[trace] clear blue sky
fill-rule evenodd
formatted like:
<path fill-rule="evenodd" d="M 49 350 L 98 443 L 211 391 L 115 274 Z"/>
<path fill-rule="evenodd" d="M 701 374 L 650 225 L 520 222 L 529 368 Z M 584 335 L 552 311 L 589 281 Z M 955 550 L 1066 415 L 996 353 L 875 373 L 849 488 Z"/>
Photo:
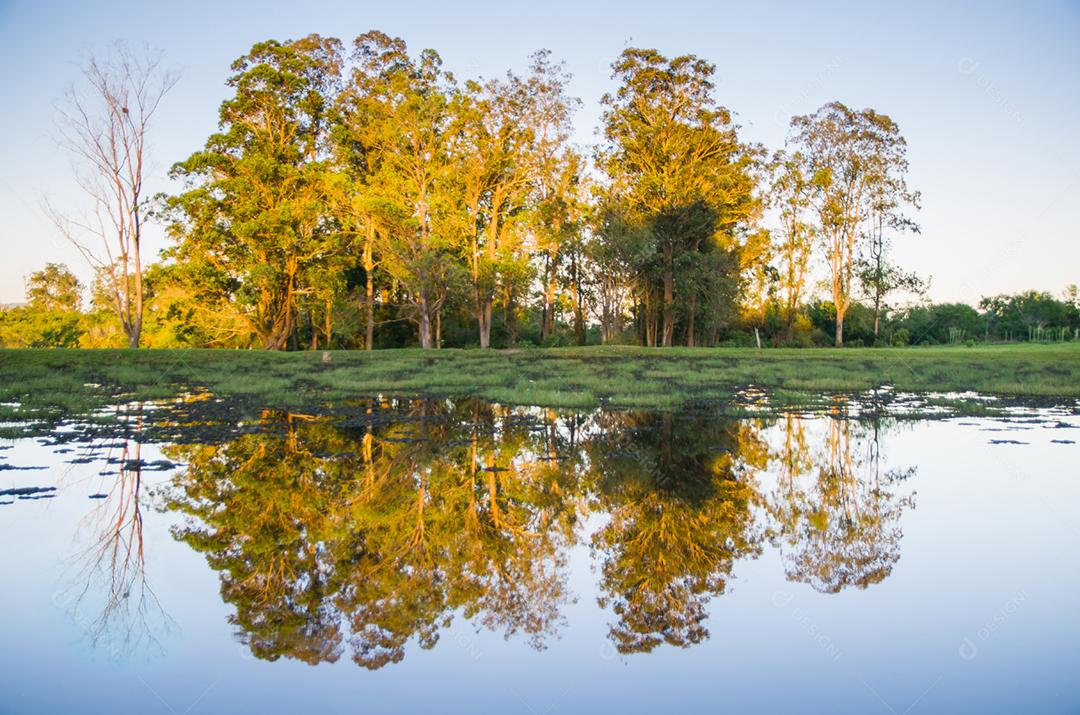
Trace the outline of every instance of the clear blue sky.
<path fill-rule="evenodd" d="M 77 61 L 88 51 L 118 38 L 164 48 L 170 63 L 183 70 L 183 79 L 164 104 L 155 133 L 153 190 L 169 189 L 164 175 L 169 165 L 199 147 L 214 128 L 230 62 L 258 40 L 295 38 L 313 32 L 349 39 L 372 28 L 403 37 L 414 50 L 433 46 L 458 76 L 500 74 L 510 67 L 523 69 L 530 51 L 546 46 L 576 74 L 572 90 L 585 101 L 578 120 L 578 142 L 592 142 L 600 95 L 610 87 L 608 64 L 627 44 L 655 47 L 668 54 L 694 53 L 717 64 L 719 100 L 736 112 L 746 138 L 776 148 L 784 141 L 788 117 L 836 99 L 858 108 L 869 106 L 896 118 L 909 143 L 912 185 L 923 192 L 922 236 L 900 242 L 896 256 L 907 267 L 933 276 L 933 299 L 976 301 L 982 295 L 1033 288 L 1057 291 L 1080 280 L 1080 119 L 1080 3 L 1073 1 L 1018 3 L 850 3 L 603 2 L 358 2 L 65 2 L 0 0 L 0 64 L 5 74 L 0 87 L 0 302 L 22 301 L 24 276 L 49 261 L 63 261 L 87 277 L 77 254 L 58 235 L 39 208 L 44 195 L 61 204 L 75 200 L 66 160 L 55 144 L 52 106 L 76 74 Z M 165 244 L 158 228 L 147 240 L 152 254 Z"/>

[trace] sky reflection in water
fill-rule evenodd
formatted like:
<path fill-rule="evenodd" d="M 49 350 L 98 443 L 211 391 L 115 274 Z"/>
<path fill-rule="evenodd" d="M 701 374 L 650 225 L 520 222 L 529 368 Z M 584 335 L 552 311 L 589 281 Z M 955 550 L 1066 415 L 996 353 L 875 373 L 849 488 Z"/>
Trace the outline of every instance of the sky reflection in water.
<path fill-rule="evenodd" d="M 240 710 L 355 712 L 533 712 L 697 710 L 845 712 L 1074 712 L 1080 705 L 1080 619 L 1076 619 L 1080 501 L 1075 465 L 1077 416 L 1058 410 L 1020 410 L 1012 421 L 847 419 L 842 415 L 733 420 L 699 409 L 675 414 L 603 411 L 576 414 L 463 401 L 411 400 L 360 405 L 337 417 L 266 411 L 239 430 L 225 419 L 216 431 L 193 419 L 170 443 L 141 443 L 162 418 L 130 407 L 108 437 L 19 439 L 0 452 L 2 487 L 0 525 L 7 539 L 0 563 L 8 577 L 0 711 L 234 712 Z"/>

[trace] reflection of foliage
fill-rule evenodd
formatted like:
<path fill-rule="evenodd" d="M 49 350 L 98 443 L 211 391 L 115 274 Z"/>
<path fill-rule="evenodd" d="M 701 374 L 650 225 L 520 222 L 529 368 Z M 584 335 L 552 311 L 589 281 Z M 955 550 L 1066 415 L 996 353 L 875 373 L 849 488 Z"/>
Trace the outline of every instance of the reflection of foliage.
<path fill-rule="evenodd" d="M 410 642 L 430 649 L 458 613 L 480 628 L 520 636 L 539 649 L 561 624 L 561 607 L 567 600 L 566 553 L 577 541 L 582 514 L 591 511 L 607 516 L 589 540 L 599 562 L 601 605 L 612 609 L 611 637 L 620 653 L 649 652 L 664 643 L 684 647 L 706 639 L 708 602 L 725 591 L 739 559 L 758 556 L 766 533 L 782 544 L 789 577 L 828 593 L 885 579 L 898 555 L 900 533 L 896 521 L 911 499 L 895 499 L 881 487 L 892 479 L 861 476 L 863 462 L 877 469 L 876 441 L 867 460 L 852 456 L 863 433 L 846 420 L 829 420 L 825 452 L 815 455 L 799 417 L 784 418 L 784 447 L 772 453 L 757 423 L 718 419 L 706 413 L 668 414 L 599 411 L 590 416 L 492 405 L 479 401 L 416 400 L 365 404 L 343 421 L 279 412 L 264 412 L 259 428 L 223 444 L 176 446 L 168 454 L 190 466 L 171 485 L 165 504 L 189 517 L 173 533 L 204 555 L 221 577 L 223 598 L 237 610 L 231 619 L 241 638 L 260 658 L 291 657 L 310 663 L 338 660 L 347 650 L 357 664 L 374 669 L 402 659 Z M 780 486 L 768 498 L 758 493 L 757 475 L 771 464 L 779 468 Z"/>
<path fill-rule="evenodd" d="M 886 578 L 899 558 L 899 546 L 902 533 L 898 523 L 903 510 L 913 506 L 912 496 L 897 496 L 886 489 L 894 479 L 879 474 L 879 447 L 877 426 L 867 435 L 858 434 L 862 426 L 846 418 L 828 419 L 823 455 L 816 460 L 810 456 L 801 419 L 787 416 L 783 424 L 785 440 L 781 456 L 781 471 L 778 489 L 768 505 L 781 536 L 789 580 L 807 583 L 820 592 L 835 593 L 849 586 L 865 588 Z M 866 457 L 857 455 L 860 440 L 864 441 Z M 816 479 L 811 473 L 816 465 Z"/>
<path fill-rule="evenodd" d="M 594 537 L 593 546 L 602 553 L 602 604 L 611 604 L 618 621 L 610 630 L 619 652 L 648 652 L 663 642 L 685 647 L 707 637 L 705 606 L 711 596 L 723 593 L 735 559 L 759 553 L 759 536 L 754 532 L 749 508 L 754 490 L 737 472 L 736 457 L 757 451 L 742 442 L 753 438 L 736 424 L 701 419 L 675 427 L 672 416 L 625 416 L 625 449 L 612 450 L 606 444 L 594 453 L 595 466 L 607 488 L 599 496 L 600 505 L 611 513 L 611 521 Z"/>
<path fill-rule="evenodd" d="M 421 401 L 400 422 L 369 425 L 358 435 L 321 422 L 279 412 L 265 415 L 266 433 L 245 435 L 226 445 L 173 448 L 191 466 L 177 482 L 169 505 L 195 518 L 176 532 L 222 574 L 222 595 L 238 609 L 233 619 L 255 654 L 272 660 L 284 654 L 313 663 L 338 658 L 346 636 L 356 662 L 372 668 L 400 660 L 411 637 L 430 648 L 457 608 L 486 627 L 525 633 L 538 645 L 556 623 L 559 603 L 566 598 L 557 545 L 565 529 L 553 528 L 565 512 L 565 495 L 574 493 L 545 475 L 546 467 L 527 462 L 512 463 L 528 430 L 506 425 L 497 433 L 493 409 L 465 402 L 449 415 L 443 402 Z"/>
<path fill-rule="evenodd" d="M 328 559 L 323 542 L 330 527 L 328 513 L 342 487 L 341 473 L 329 471 L 297 445 L 293 430 L 298 417 L 286 416 L 280 430 L 268 436 L 245 435 L 221 447 L 179 448 L 175 451 L 192 465 L 182 479 L 185 501 L 171 504 L 213 526 L 209 530 L 191 526 L 179 529 L 176 534 L 196 550 L 207 554 L 209 565 L 221 572 L 223 597 L 237 606 L 236 620 L 254 653 L 273 660 L 284 653 L 313 664 L 328 658 L 340 640 L 336 626 L 323 610 L 321 594 L 327 589 Z"/>

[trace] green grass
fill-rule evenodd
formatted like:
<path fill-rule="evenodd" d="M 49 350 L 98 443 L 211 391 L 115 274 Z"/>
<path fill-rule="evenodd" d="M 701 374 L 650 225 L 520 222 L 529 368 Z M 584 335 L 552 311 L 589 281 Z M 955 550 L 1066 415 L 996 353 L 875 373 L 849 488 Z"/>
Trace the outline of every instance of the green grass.
<path fill-rule="evenodd" d="M 584 409 L 604 404 L 620 407 L 675 409 L 689 402 L 708 400 L 740 402 L 747 387 L 764 389 L 770 408 L 828 404 L 837 393 L 851 395 L 888 385 L 894 392 L 941 393 L 971 391 L 1014 398 L 1040 398 L 1069 403 L 1080 397 L 1080 344 L 1020 345 L 875 349 L 652 349 L 629 347 L 600 347 L 495 351 L 440 350 L 334 351 L 329 364 L 322 363 L 322 352 L 277 353 L 219 350 L 0 350 L 0 419 L 53 418 L 68 414 L 86 414 L 104 405 L 131 400 L 163 399 L 193 390 L 281 407 L 326 403 L 377 394 L 404 395 L 476 396 L 503 403 Z M 940 397 L 926 404 L 979 415 L 988 408 L 979 401 Z"/>

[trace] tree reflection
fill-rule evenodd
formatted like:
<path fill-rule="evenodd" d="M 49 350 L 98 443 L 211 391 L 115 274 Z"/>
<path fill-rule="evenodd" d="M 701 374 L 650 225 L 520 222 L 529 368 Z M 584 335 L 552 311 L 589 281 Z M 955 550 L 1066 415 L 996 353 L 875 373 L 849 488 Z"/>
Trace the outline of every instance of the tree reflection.
<path fill-rule="evenodd" d="M 608 631 L 619 653 L 648 652 L 663 642 L 685 647 L 707 637 L 706 605 L 711 596 L 722 594 L 736 559 L 758 554 L 761 536 L 754 527 L 750 508 L 754 490 L 739 469 L 748 465 L 738 456 L 750 452 L 753 435 L 733 422 L 697 418 L 676 427 L 672 414 L 624 413 L 609 416 L 607 433 L 590 450 L 598 482 L 597 507 L 611 516 L 608 523 L 593 538 L 593 546 L 601 556 L 601 605 L 610 605 L 618 620 Z"/>
<path fill-rule="evenodd" d="M 146 568 L 143 523 L 142 445 L 140 440 L 143 422 L 141 405 L 135 405 L 130 414 L 116 413 L 126 432 L 117 452 L 109 459 L 118 467 L 107 493 L 95 496 L 100 500 L 83 523 L 83 529 L 91 534 L 90 543 L 71 559 L 77 567 L 68 590 L 58 595 L 69 607 L 72 615 L 83 627 L 92 646 L 105 648 L 117 658 L 132 651 L 158 646 L 160 633 L 170 628 L 173 622 L 162 606 L 149 582 Z"/>
<path fill-rule="evenodd" d="M 431 648 L 456 611 L 508 636 L 521 631 L 538 647 L 557 624 L 560 604 L 566 599 L 563 546 L 572 535 L 572 498 L 576 491 L 549 462 L 537 461 L 531 431 L 495 408 L 475 401 L 455 405 L 423 399 L 403 407 L 398 421 L 371 423 L 358 433 L 285 412 L 264 414 L 265 430 L 219 446 L 175 448 L 190 466 L 170 496 L 170 505 L 194 518 L 176 532 L 222 574 L 222 595 L 238 609 L 233 621 L 256 656 L 273 659 L 285 654 L 312 663 L 339 658 L 346 633 L 354 662 L 373 669 L 401 659 L 409 639 Z"/>
<path fill-rule="evenodd" d="M 663 644 L 685 647 L 706 639 L 709 601 L 725 592 L 740 560 L 756 558 L 768 537 L 781 545 L 789 578 L 828 593 L 885 579 L 899 555 L 899 516 L 911 499 L 894 497 L 876 470 L 878 449 L 862 450 L 879 435 L 842 418 L 829 419 L 820 450 L 799 417 L 785 417 L 776 425 L 691 414 L 598 411 L 590 415 L 498 406 L 480 401 L 419 400 L 370 402 L 344 420 L 277 411 L 263 412 L 258 430 L 220 444 L 174 446 L 167 454 L 189 465 L 166 492 L 166 506 L 186 516 L 173 534 L 203 555 L 220 576 L 222 597 L 236 609 L 231 619 L 241 640 L 261 659 L 288 657 L 314 664 L 347 656 L 372 670 L 402 660 L 410 644 L 431 649 L 455 617 L 540 648 L 561 629 L 563 606 L 573 598 L 567 585 L 569 548 L 586 542 L 598 564 L 600 603 L 613 614 L 608 633 L 619 653 L 648 652 Z M 764 491 L 758 481 L 771 470 L 778 476 L 774 490 Z M 764 435 L 774 431 L 784 436 L 779 448 Z"/>
<path fill-rule="evenodd" d="M 785 417 L 781 424 L 784 440 L 778 459 L 780 465 L 778 485 L 768 505 L 781 543 L 788 580 L 810 584 L 818 592 L 835 593 L 849 586 L 865 588 L 886 578 L 899 558 L 902 533 L 899 522 L 902 512 L 913 505 L 913 496 L 895 494 L 891 489 L 896 475 L 880 473 L 880 421 L 868 425 L 846 418 L 841 412 L 826 419 L 822 449 L 815 455 L 809 448 L 803 420 L 794 416 Z"/>

